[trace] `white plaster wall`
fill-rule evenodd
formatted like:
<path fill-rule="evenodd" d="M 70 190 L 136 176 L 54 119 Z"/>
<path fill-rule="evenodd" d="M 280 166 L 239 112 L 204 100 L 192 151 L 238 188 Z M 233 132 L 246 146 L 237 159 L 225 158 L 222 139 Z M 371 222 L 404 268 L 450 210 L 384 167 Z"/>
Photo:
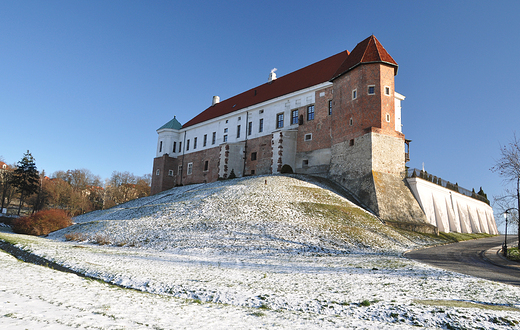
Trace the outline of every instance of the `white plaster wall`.
<path fill-rule="evenodd" d="M 298 124 L 290 124 L 291 111 L 297 107 L 301 107 L 315 103 L 315 92 L 325 88 L 329 87 L 333 84 L 329 82 L 314 86 L 264 102 L 246 108 L 238 109 L 234 112 L 178 131 L 172 130 L 168 131 L 177 132 L 176 137 L 172 137 L 171 143 L 173 146 L 173 141 L 182 142 L 182 148 L 185 153 L 189 153 L 215 147 L 224 143 L 224 135 L 228 136 L 227 143 L 235 143 L 268 135 L 270 135 L 275 131 L 280 130 L 284 131 L 297 129 Z M 276 116 L 280 113 L 284 113 L 284 125 L 281 129 L 276 127 Z M 186 131 L 186 141 L 190 139 L 190 149 L 186 151 L 186 144 L 184 140 L 184 134 Z M 263 120 L 263 131 L 259 132 L 259 124 L 261 117 Z M 205 147 L 203 145 L 203 138 L 206 133 L 208 137 L 208 141 Z M 216 142 L 212 145 L 212 133 L 216 131 Z M 247 131 L 249 121 L 252 123 L 252 127 L 251 134 Z M 195 137 L 197 137 L 197 148 L 193 149 L 193 142 Z M 240 125 L 240 137 L 237 139 L 237 126 Z M 158 132 L 160 136 L 157 145 L 157 151 L 159 148 L 159 144 L 162 137 L 160 132 Z M 227 127 L 227 133 L 224 132 Z"/>
<path fill-rule="evenodd" d="M 163 129 L 158 132 L 158 139 L 156 151 L 156 157 L 160 157 L 167 153 L 171 157 L 175 157 L 176 154 L 173 150 L 173 145 L 174 141 L 178 141 L 180 139 L 179 135 L 180 135 L 179 131 L 171 129 Z M 161 152 L 160 149 L 160 145 L 161 141 L 163 143 Z M 178 148 L 178 142 L 177 144 L 177 150 Z"/>
<path fill-rule="evenodd" d="M 498 234 L 496 223 L 494 219 L 492 208 L 485 203 L 480 201 L 419 178 L 407 178 L 408 183 L 414 196 L 418 201 L 426 216 L 430 224 L 437 226 L 440 232 L 482 233 Z"/>
<path fill-rule="evenodd" d="M 402 133 L 402 129 L 401 110 L 401 103 L 405 98 L 405 96 L 396 92 L 394 92 L 395 100 L 395 130 Z"/>
<path fill-rule="evenodd" d="M 287 130 L 283 131 L 279 130 L 272 133 L 272 146 L 273 150 L 272 167 L 272 173 L 278 173 L 278 167 L 279 163 L 282 166 L 286 164 L 291 166 L 292 169 L 295 170 L 296 152 L 297 134 L 297 130 Z"/>

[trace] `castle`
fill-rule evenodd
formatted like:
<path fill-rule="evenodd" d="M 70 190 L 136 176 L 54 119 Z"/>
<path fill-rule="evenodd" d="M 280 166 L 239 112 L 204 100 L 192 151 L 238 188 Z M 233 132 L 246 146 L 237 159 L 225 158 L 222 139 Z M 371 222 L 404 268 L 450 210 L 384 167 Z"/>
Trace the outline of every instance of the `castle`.
<path fill-rule="evenodd" d="M 351 52 L 345 51 L 278 78 L 273 68 L 267 82 L 223 101 L 214 95 L 212 105 L 182 126 L 175 118 L 158 129 L 158 141 L 152 176 L 152 195 L 179 185 L 208 182 L 227 178 L 233 173 L 236 177 L 277 173 L 288 171 L 327 177 L 346 188 L 366 208 L 388 223 L 422 231 L 431 231 L 431 226 L 424 212 L 405 181 L 405 164 L 408 159 L 407 149 L 409 142 L 402 133 L 401 116 L 401 102 L 406 98 L 395 91 L 395 77 L 399 66 L 376 38 L 371 36 L 358 44 Z"/>

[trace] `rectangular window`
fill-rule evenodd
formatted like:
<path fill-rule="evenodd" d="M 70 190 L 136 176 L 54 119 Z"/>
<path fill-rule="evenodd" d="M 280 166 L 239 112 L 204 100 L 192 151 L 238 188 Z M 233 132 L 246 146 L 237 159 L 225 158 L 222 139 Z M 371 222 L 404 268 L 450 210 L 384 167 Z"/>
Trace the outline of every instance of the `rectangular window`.
<path fill-rule="evenodd" d="M 204 163 L 204 172 L 207 172 L 209 169 L 209 162 L 207 159 Z"/>
<path fill-rule="evenodd" d="M 374 95 L 375 93 L 375 85 L 372 85 L 368 86 L 368 95 Z"/>
<path fill-rule="evenodd" d="M 298 110 L 296 109 L 291 112 L 291 124 L 298 124 Z"/>
<path fill-rule="evenodd" d="M 160 140 L 159 152 L 162 152 L 162 146 L 163 142 L 161 141 Z"/>
<path fill-rule="evenodd" d="M 224 133 L 228 133 L 228 128 L 225 128 L 224 131 Z"/>
<path fill-rule="evenodd" d="M 169 170 L 168 172 L 168 176 L 173 176 L 174 175 L 174 171 L 173 170 Z"/>
<path fill-rule="evenodd" d="M 314 120 L 314 105 L 310 105 L 312 106 L 308 106 L 307 111 L 307 119 L 308 121 L 313 120 Z"/>
<path fill-rule="evenodd" d="M 248 135 L 251 135 L 252 133 L 252 122 L 249 122 L 248 125 Z"/>
<path fill-rule="evenodd" d="M 195 137 L 194 140 L 194 144 L 193 149 L 196 149 L 197 147 L 197 137 Z"/>
<path fill-rule="evenodd" d="M 241 130 L 241 125 L 237 125 L 237 139 L 240 138 Z"/>
<path fill-rule="evenodd" d="M 353 89 L 355 90 L 352 90 L 352 100 L 356 99 L 357 97 L 357 89 Z"/>
<path fill-rule="evenodd" d="M 179 142 L 179 153 L 182 152 L 182 142 Z"/>
<path fill-rule="evenodd" d="M 156 171 L 156 175 L 159 176 L 160 174 L 160 169 L 157 169 Z"/>
<path fill-rule="evenodd" d="M 175 141 L 173 145 L 173 153 L 177 152 L 176 151 L 176 146 L 177 142 Z"/>
<path fill-rule="evenodd" d="M 389 96 L 390 94 L 390 87 L 386 86 L 385 87 L 385 95 Z"/>
<path fill-rule="evenodd" d="M 188 139 L 186 145 L 186 150 L 188 151 L 190 147 L 190 139 Z"/>
<path fill-rule="evenodd" d="M 207 134 L 205 134 L 203 140 L 203 147 L 206 147 L 207 143 Z"/>
<path fill-rule="evenodd" d="M 309 163 L 310 162 L 306 159 L 305 158 L 302 162 L 302 166 L 305 167 L 307 167 Z"/>
<path fill-rule="evenodd" d="M 282 113 L 278 114 L 277 115 L 277 121 L 276 128 L 283 128 L 284 124 L 284 114 Z"/>
<path fill-rule="evenodd" d="M 262 117 L 259 121 L 259 131 L 260 133 L 264 131 L 263 130 L 264 121 Z"/>
<path fill-rule="evenodd" d="M 216 132 L 213 132 L 212 135 L 212 144 L 213 146 L 216 142 Z"/>
<path fill-rule="evenodd" d="M 310 134 L 305 134 L 304 139 L 305 141 L 309 141 L 312 140 L 312 133 L 308 133 Z"/>
<path fill-rule="evenodd" d="M 180 165 L 178 166 L 178 170 L 177 174 L 180 175 L 182 174 L 182 165 Z"/>
<path fill-rule="evenodd" d="M 257 152 L 252 152 L 251 155 L 251 161 L 253 161 L 257 160 Z"/>
<path fill-rule="evenodd" d="M 223 138 L 223 142 L 227 142 L 228 140 L 228 135 L 224 135 Z"/>
<path fill-rule="evenodd" d="M 332 100 L 329 100 L 328 103 L 328 114 L 331 115 L 332 113 Z"/>
<path fill-rule="evenodd" d="M 193 170 L 193 163 L 191 162 L 187 164 L 187 175 L 191 175 Z"/>

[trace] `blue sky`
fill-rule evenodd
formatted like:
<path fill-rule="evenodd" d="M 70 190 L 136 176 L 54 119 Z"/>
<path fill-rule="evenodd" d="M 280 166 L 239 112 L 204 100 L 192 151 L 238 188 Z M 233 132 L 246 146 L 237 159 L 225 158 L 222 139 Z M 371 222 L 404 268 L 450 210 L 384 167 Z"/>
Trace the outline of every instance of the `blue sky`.
<path fill-rule="evenodd" d="M 225 99 L 265 82 L 271 69 L 278 68 L 277 75 L 281 76 L 344 50 L 352 50 L 358 43 L 373 33 L 399 65 L 395 89 L 407 97 L 403 104 L 403 131 L 412 142 L 410 166 L 420 168 L 423 162 L 427 171 L 469 189 L 483 187 L 490 198 L 503 190 L 502 179 L 489 170 L 499 155 L 499 146 L 508 142 L 520 123 L 519 101 L 520 1 L 373 1 L 369 4 L 346 1 L 2 1 L 0 7 L 0 118 L 2 137 L 0 154 L 7 163 L 17 162 L 26 150 L 31 150 L 39 169 L 50 174 L 58 170 L 86 168 L 102 178 L 108 178 L 113 171 L 128 171 L 137 175 L 150 174 L 157 141 L 155 130 L 175 116 L 183 124 L 209 106 L 213 95 Z"/>

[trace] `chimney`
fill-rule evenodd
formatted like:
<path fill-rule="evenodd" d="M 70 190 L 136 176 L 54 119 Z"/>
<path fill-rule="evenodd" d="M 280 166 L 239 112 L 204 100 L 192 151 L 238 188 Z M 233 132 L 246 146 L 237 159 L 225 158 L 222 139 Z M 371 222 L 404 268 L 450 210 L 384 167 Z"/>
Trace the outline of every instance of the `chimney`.
<path fill-rule="evenodd" d="M 276 76 L 275 72 L 278 70 L 275 68 L 273 68 L 270 73 L 269 76 L 268 82 L 270 83 L 275 80 L 277 79 Z"/>
<path fill-rule="evenodd" d="M 220 100 L 219 96 L 213 96 L 212 105 L 213 106 L 218 103 L 220 102 Z"/>

